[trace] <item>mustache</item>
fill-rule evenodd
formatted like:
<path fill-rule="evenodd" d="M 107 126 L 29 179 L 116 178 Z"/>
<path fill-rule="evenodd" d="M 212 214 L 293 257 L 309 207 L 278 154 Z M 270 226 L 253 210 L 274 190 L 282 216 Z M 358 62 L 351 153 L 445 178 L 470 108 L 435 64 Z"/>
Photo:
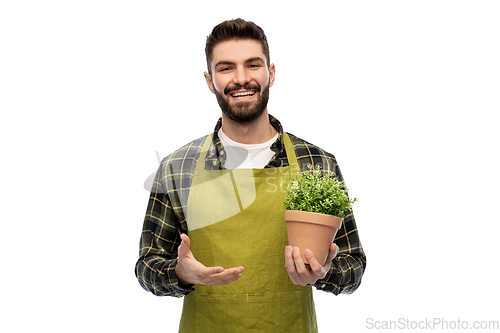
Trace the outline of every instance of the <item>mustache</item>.
<path fill-rule="evenodd" d="M 224 90 L 224 94 L 230 94 L 231 92 L 243 89 L 248 90 L 255 90 L 259 91 L 261 90 L 261 86 L 259 84 L 255 83 L 246 83 L 243 85 L 237 84 L 230 86 L 226 87 Z"/>

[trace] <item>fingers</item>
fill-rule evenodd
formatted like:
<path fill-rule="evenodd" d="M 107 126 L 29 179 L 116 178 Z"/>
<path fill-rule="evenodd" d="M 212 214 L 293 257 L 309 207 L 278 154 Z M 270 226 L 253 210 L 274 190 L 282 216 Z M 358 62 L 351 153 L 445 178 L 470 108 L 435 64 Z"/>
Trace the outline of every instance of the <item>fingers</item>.
<path fill-rule="evenodd" d="M 330 247 L 328 256 L 324 267 L 320 264 L 312 251 L 307 249 L 303 252 L 310 265 L 306 265 L 301 255 L 300 248 L 288 246 L 285 249 L 285 266 L 293 284 L 304 286 L 308 284 L 313 284 L 318 280 L 324 278 L 330 267 L 333 258 L 337 255 L 338 251 L 337 245 L 333 244 Z"/>
<path fill-rule="evenodd" d="M 294 247 L 292 252 L 295 265 L 296 268 L 298 273 L 302 276 L 307 274 L 309 270 L 308 269 L 305 265 L 304 261 L 302 257 L 300 249 L 298 247 Z"/>
<path fill-rule="evenodd" d="M 313 253 L 310 249 L 306 249 L 304 252 L 305 256 L 307 259 L 309 263 L 311 270 L 312 271 L 317 274 L 319 274 L 321 271 L 323 267 L 319 262 Z"/>
<path fill-rule="evenodd" d="M 211 276 L 211 282 L 214 284 L 221 285 L 225 285 L 235 281 L 241 278 L 243 274 L 240 274 L 244 271 L 244 267 L 240 266 L 235 268 L 226 269 L 219 273 L 215 274 Z"/>
<path fill-rule="evenodd" d="M 181 243 L 178 248 L 178 259 L 175 270 L 178 280 L 183 284 L 214 285 L 222 285 L 230 283 L 242 277 L 241 273 L 245 270 L 243 266 L 226 269 L 220 266 L 208 267 L 197 261 L 190 250 L 190 238 L 185 234 L 181 234 Z"/>
<path fill-rule="evenodd" d="M 305 256 L 309 262 L 312 271 L 316 273 L 317 274 L 321 275 L 322 271 L 324 270 L 328 271 L 330 267 L 332 261 L 336 256 L 337 255 L 339 250 L 338 246 L 334 243 L 332 243 L 331 245 L 330 243 L 329 253 L 324 264 L 320 263 L 316 258 L 311 250 L 307 249 L 304 252 Z"/>
<path fill-rule="evenodd" d="M 285 267 L 292 283 L 297 284 L 296 277 L 296 271 L 295 264 L 293 260 L 292 251 L 292 247 L 290 246 L 286 246 L 285 249 Z"/>
<path fill-rule="evenodd" d="M 235 281 L 242 277 L 242 272 L 244 271 L 244 267 L 240 266 L 235 268 L 225 269 L 221 267 L 208 267 L 205 271 L 201 273 L 201 275 L 197 284 L 202 285 L 225 285 Z"/>
<path fill-rule="evenodd" d="M 205 267 L 204 272 L 200 273 L 206 276 L 210 276 L 224 272 L 224 268 L 219 266 L 215 266 L 217 267 Z"/>
<path fill-rule="evenodd" d="M 241 273 L 245 270 L 243 266 L 227 269 L 219 266 L 211 267 L 207 267 L 198 262 L 193 262 L 185 266 L 177 264 L 176 269 L 177 278 L 184 284 L 209 285 L 224 285 L 235 281 L 242 277 Z"/>
<path fill-rule="evenodd" d="M 296 247 L 294 248 L 290 246 L 285 246 L 285 265 L 286 269 L 291 281 L 295 284 L 304 286 L 308 284 L 299 273 L 296 266 L 300 266 L 299 263 L 302 263 L 301 269 L 304 273 L 307 270 L 304 264 L 300 254 L 300 250 Z M 300 258 L 296 257 L 297 250 Z M 296 259 L 299 261 L 297 263 Z"/>

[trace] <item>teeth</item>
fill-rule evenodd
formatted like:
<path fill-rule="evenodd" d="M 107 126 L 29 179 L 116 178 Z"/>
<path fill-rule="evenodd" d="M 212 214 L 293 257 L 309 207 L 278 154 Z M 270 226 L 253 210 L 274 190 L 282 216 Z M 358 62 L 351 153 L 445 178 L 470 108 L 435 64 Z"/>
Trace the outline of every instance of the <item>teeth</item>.
<path fill-rule="evenodd" d="M 246 91 L 244 92 L 238 92 L 231 94 L 233 97 L 237 97 L 246 96 L 252 95 L 255 93 L 251 91 Z"/>

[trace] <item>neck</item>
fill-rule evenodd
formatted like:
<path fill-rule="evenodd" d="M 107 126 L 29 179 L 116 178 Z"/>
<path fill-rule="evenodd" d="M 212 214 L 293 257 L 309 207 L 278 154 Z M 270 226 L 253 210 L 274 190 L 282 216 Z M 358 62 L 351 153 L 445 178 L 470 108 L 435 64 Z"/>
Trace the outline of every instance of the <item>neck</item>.
<path fill-rule="evenodd" d="M 236 142 L 246 144 L 257 144 L 266 142 L 272 139 L 276 135 L 277 131 L 270 123 L 267 108 L 261 116 L 251 122 L 241 123 L 236 122 L 230 119 L 223 114 L 222 115 L 222 130 L 229 138 Z"/>

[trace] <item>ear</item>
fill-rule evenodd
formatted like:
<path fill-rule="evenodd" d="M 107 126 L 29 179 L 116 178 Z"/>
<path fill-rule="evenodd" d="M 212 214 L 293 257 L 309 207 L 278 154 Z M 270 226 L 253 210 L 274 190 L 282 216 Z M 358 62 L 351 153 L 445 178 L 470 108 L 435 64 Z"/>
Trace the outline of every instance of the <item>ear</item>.
<path fill-rule="evenodd" d="M 269 87 L 272 87 L 274 83 L 275 77 L 275 65 L 273 64 L 272 63 L 269 67 Z"/>
<path fill-rule="evenodd" d="M 215 93 L 213 83 L 211 77 L 211 76 L 208 72 L 204 72 L 204 76 L 209 89 L 210 89 L 210 90 L 214 95 Z"/>

